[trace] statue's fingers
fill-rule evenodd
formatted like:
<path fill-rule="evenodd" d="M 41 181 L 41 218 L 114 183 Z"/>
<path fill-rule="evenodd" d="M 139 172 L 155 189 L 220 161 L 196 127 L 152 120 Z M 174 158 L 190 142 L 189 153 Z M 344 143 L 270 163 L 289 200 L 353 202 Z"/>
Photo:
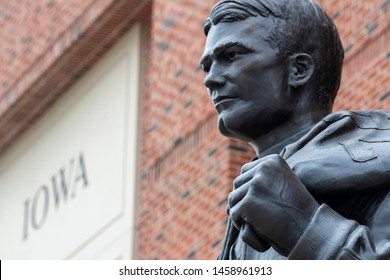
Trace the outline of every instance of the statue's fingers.
<path fill-rule="evenodd" d="M 248 185 L 244 186 L 242 186 L 242 187 L 232 191 L 228 196 L 228 204 L 230 208 L 233 208 L 238 203 L 243 200 L 243 199 L 246 195 L 248 191 Z"/>
<path fill-rule="evenodd" d="M 260 159 L 256 159 L 252 161 L 243 165 L 241 169 L 241 172 L 239 173 L 243 174 L 247 172 L 256 166 L 261 160 Z"/>
<path fill-rule="evenodd" d="M 242 240 L 248 245 L 254 249 L 260 252 L 264 252 L 270 248 L 270 245 L 266 242 L 260 237 L 259 237 L 250 225 L 244 222 L 241 226 L 240 233 Z"/>
<path fill-rule="evenodd" d="M 242 174 L 237 177 L 236 178 L 233 182 L 233 190 L 236 190 L 242 187 L 242 185 L 243 185 L 249 181 L 253 178 L 253 176 L 251 172 L 247 172 L 247 173 Z"/>
<path fill-rule="evenodd" d="M 229 215 L 234 226 L 239 230 L 244 222 L 245 222 L 242 218 L 242 214 L 240 206 L 241 202 L 240 202 L 234 206 L 235 207 L 230 206 Z"/>

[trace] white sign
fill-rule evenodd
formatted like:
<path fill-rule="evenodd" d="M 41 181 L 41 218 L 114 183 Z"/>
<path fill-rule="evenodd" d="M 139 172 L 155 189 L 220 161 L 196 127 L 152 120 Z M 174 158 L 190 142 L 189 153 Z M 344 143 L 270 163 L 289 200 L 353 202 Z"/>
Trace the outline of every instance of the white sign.
<path fill-rule="evenodd" d="M 132 250 L 133 227 L 137 141 L 138 99 L 140 28 L 136 25 L 107 55 L 74 86 L 59 99 L 49 111 L 0 158 L 0 259 L 125 258 L 130 258 Z"/>

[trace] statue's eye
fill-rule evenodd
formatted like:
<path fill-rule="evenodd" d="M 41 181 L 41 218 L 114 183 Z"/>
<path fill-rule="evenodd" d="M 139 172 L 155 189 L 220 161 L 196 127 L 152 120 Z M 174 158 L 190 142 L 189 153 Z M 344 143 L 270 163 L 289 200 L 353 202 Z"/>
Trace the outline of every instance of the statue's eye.
<path fill-rule="evenodd" d="M 232 61 L 236 59 L 239 55 L 239 53 L 237 52 L 228 52 L 225 56 L 227 57 L 225 58 L 229 61 Z"/>
<path fill-rule="evenodd" d="M 210 70 L 210 66 L 206 65 L 201 65 L 201 68 L 206 75 L 207 75 Z"/>

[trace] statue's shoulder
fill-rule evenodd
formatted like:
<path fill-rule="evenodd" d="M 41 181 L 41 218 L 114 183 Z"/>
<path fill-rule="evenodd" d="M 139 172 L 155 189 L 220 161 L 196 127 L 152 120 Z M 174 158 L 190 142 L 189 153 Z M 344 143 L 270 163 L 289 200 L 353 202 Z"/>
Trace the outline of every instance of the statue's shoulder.
<path fill-rule="evenodd" d="M 282 155 L 285 159 L 288 158 L 300 150 L 309 152 L 313 149 L 317 148 L 338 147 L 346 143 L 359 141 L 390 142 L 390 111 L 384 110 L 364 110 L 360 111 L 340 111 L 332 113 L 325 117 L 318 123 L 305 135 L 295 142 L 289 145 L 282 151 Z"/>
<path fill-rule="evenodd" d="M 380 189 L 384 186 L 388 187 L 390 180 L 390 156 L 390 111 L 380 110 L 373 111 L 342 111 L 333 113 L 327 116 L 321 121 L 309 132 L 298 141 L 286 147 L 282 154 L 296 174 L 312 194 L 325 195 L 332 193 L 362 191 Z"/>
<path fill-rule="evenodd" d="M 358 128 L 363 129 L 373 129 L 386 130 L 390 130 L 390 110 L 362 110 L 360 111 L 341 111 L 335 112 L 325 117 L 322 121 L 328 125 L 332 123 L 338 123 L 344 123 L 340 121 L 347 118 L 355 123 Z"/>

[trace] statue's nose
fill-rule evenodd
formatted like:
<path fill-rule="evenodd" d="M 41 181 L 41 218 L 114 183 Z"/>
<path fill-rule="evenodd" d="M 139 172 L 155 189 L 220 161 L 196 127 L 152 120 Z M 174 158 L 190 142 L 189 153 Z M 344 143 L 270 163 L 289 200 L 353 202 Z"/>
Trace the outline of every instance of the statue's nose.
<path fill-rule="evenodd" d="M 204 83 L 206 87 L 212 90 L 218 89 L 226 84 L 226 80 L 223 73 L 223 68 L 218 66 L 214 64 L 214 65 L 211 66 L 209 71 L 206 74 L 206 76 L 204 80 Z"/>

